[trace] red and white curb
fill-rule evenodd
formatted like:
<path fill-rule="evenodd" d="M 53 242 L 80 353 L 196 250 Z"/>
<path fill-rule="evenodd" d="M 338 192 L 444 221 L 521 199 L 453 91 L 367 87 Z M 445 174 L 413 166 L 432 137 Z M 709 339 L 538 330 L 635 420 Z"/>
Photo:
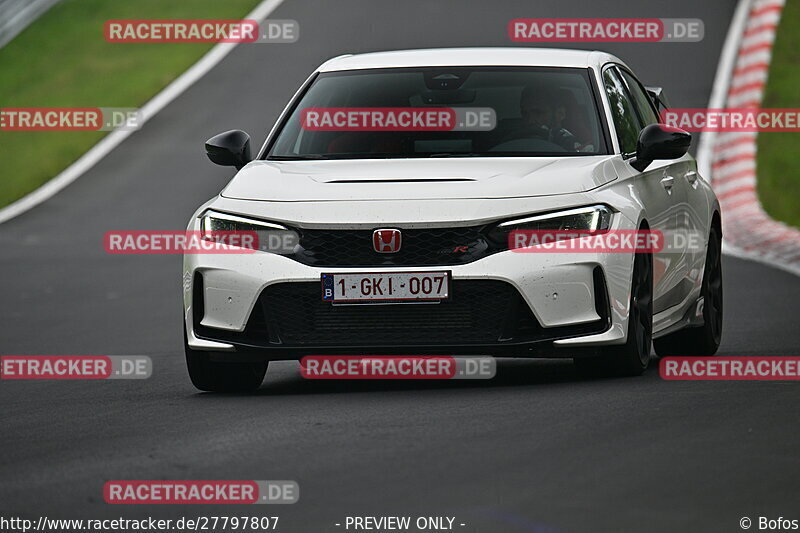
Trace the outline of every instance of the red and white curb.
<path fill-rule="evenodd" d="M 756 141 L 758 134 L 750 132 L 727 132 L 723 133 L 706 133 L 698 154 L 702 175 L 708 176 L 721 204 L 725 253 L 732 255 L 756 260 L 800 275 L 800 230 L 773 220 L 763 209 L 757 195 Z M 741 0 L 728 34 L 716 78 L 709 108 L 759 108 L 762 103 L 776 31 L 785 0 Z"/>

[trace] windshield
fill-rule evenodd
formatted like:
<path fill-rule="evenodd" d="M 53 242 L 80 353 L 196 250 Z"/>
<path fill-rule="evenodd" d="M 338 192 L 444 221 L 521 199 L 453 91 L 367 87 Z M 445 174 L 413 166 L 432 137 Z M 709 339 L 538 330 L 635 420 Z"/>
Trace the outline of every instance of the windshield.
<path fill-rule="evenodd" d="M 600 155 L 608 153 L 588 69 L 575 68 L 489 67 L 426 67 L 359 70 L 320 73 L 282 124 L 266 158 L 276 160 L 447 157 L 558 156 Z"/>

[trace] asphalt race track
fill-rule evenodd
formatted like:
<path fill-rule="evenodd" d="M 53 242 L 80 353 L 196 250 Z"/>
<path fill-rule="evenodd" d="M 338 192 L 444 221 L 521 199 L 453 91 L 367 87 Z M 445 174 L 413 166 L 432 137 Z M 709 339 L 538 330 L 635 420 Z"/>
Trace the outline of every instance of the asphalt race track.
<path fill-rule="evenodd" d="M 0 226 L 0 353 L 28 355 L 149 355 L 154 361 L 154 377 L 141 381 L 3 381 L 0 385 L 0 515 L 55 518 L 168 517 L 208 515 L 280 515 L 281 533 L 345 531 L 336 525 L 349 515 L 455 516 L 462 532 L 738 531 L 741 516 L 797 517 L 800 488 L 799 389 L 791 382 L 672 382 L 660 380 L 655 360 L 643 378 L 579 380 L 569 361 L 501 361 L 495 380 L 443 382 L 312 382 L 301 379 L 296 362 L 272 364 L 260 392 L 253 395 L 197 394 L 186 374 L 181 343 L 181 258 L 175 255 L 107 255 L 101 243 L 106 230 L 182 230 L 195 207 L 217 193 L 233 172 L 211 164 L 203 153 L 203 141 L 218 132 L 237 127 L 249 131 L 258 147 L 288 98 L 320 61 L 342 53 L 416 47 L 513 45 L 506 35 L 506 22 L 515 17 L 660 17 L 704 19 L 706 36 L 702 43 L 609 44 L 600 47 L 622 57 L 647 84 L 664 86 L 676 107 L 706 106 L 719 54 L 735 5 L 734 0 L 624 3 L 610 0 L 485 2 L 447 1 L 285 1 L 269 18 L 298 20 L 301 31 L 297 44 L 240 44 L 223 62 L 71 186 L 31 211 Z M 800 278 L 754 263 L 725 258 L 725 331 L 720 355 L 800 355 Z M 102 501 L 103 483 L 112 479 L 291 479 L 300 483 L 300 502 L 286 506 L 111 506 Z"/>

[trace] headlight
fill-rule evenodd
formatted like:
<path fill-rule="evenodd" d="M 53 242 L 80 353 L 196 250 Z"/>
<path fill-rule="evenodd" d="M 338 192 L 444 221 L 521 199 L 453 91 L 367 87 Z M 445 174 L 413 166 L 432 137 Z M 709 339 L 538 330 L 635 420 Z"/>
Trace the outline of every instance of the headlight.
<path fill-rule="evenodd" d="M 219 231 L 248 231 L 271 230 L 280 230 L 289 231 L 286 227 L 278 224 L 222 213 L 211 211 L 206 211 L 201 217 L 201 230 L 205 236 L 208 232 Z"/>
<path fill-rule="evenodd" d="M 257 238 L 257 249 L 279 254 L 291 254 L 300 240 L 296 232 L 280 224 L 212 211 L 207 211 L 200 216 L 201 235 L 203 239 L 214 241 L 225 241 L 225 234 L 236 233 L 254 233 Z"/>
<path fill-rule="evenodd" d="M 507 221 L 498 224 L 490 231 L 489 236 L 495 243 L 504 245 L 508 244 L 508 238 L 512 231 L 553 232 L 559 239 L 576 237 L 591 232 L 609 230 L 612 216 L 612 210 L 604 205 L 596 205 L 539 215 Z"/>

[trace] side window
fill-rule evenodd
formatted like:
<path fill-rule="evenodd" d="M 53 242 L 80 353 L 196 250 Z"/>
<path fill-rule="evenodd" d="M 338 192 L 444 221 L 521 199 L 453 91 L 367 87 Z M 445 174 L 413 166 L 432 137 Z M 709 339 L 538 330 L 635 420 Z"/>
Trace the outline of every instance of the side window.
<path fill-rule="evenodd" d="M 607 68 L 603 74 L 605 89 L 609 100 L 611 111 L 622 153 L 625 154 L 634 153 L 636 150 L 638 135 L 642 127 L 626 89 L 615 69 Z"/>
<path fill-rule="evenodd" d="M 626 83 L 633 100 L 635 106 L 645 126 L 661 122 L 653 109 L 651 104 L 651 100 L 645 90 L 637 80 L 628 72 L 623 69 L 619 69 Z"/>

